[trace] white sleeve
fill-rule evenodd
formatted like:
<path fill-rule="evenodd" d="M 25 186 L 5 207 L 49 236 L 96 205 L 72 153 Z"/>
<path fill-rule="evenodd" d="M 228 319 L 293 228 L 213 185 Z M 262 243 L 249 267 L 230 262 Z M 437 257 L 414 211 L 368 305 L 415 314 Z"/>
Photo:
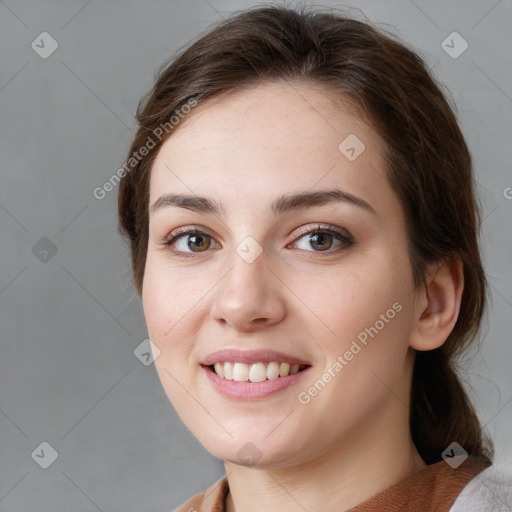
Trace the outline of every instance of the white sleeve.
<path fill-rule="evenodd" d="M 490 466 L 475 477 L 467 484 L 452 506 L 449 512 L 512 512 L 512 477 L 495 468 L 494 466 Z"/>

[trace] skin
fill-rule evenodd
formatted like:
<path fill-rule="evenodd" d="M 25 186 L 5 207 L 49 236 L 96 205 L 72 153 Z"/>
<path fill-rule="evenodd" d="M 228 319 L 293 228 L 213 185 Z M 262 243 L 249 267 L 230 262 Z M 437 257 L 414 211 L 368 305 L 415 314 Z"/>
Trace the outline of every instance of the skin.
<path fill-rule="evenodd" d="M 317 86 L 305 83 L 273 82 L 238 91 L 196 107 L 163 145 L 153 166 L 150 187 L 150 206 L 165 193 L 208 196 L 222 204 L 225 212 L 219 216 L 170 206 L 150 212 L 148 248 L 142 298 L 149 336 L 161 352 L 155 363 L 162 385 L 181 419 L 208 451 L 224 461 L 230 489 L 226 504 L 228 512 L 266 510 L 346 510 L 424 466 L 411 439 L 407 415 L 415 349 L 428 351 L 442 344 L 455 324 L 463 285 L 460 264 L 443 264 L 429 270 L 427 285 L 414 290 L 402 207 L 386 179 L 383 142 L 371 124 Z M 309 376 L 276 395 L 261 400 L 237 401 L 220 396 L 211 386 L 199 364 L 207 354 L 224 347 L 275 349 L 310 362 Z M 277 217 L 269 207 L 279 195 L 337 188 L 366 200 L 375 212 L 344 202 L 291 211 Z M 307 405 L 298 402 L 298 393 L 308 390 L 365 329 L 373 325 L 397 302 L 403 307 Z M 300 227 L 316 229 L 319 224 L 349 231 L 354 242 L 350 245 L 327 239 L 325 252 L 311 245 L 311 236 L 297 233 Z M 193 257 L 182 258 L 162 242 L 179 227 L 197 227 L 207 234 L 206 251 L 199 251 L 187 235 L 173 247 Z M 337 147 L 351 133 L 365 143 L 365 151 L 354 161 L 349 161 Z M 250 235 L 264 250 L 250 265 L 236 253 L 236 246 Z M 256 446 L 260 457 L 254 465 L 244 465 L 236 454 L 248 442 Z"/>

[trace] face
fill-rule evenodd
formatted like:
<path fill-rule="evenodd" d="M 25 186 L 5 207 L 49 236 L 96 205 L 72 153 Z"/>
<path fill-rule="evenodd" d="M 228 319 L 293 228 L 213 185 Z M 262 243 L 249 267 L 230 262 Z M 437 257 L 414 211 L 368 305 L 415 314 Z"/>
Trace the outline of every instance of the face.
<path fill-rule="evenodd" d="M 284 467 L 311 461 L 320 455 L 382 436 L 382 428 L 393 428 L 393 418 L 404 418 L 411 371 L 409 341 L 414 315 L 414 297 L 403 210 L 385 175 L 384 144 L 373 128 L 350 109 L 333 103 L 327 93 L 309 84 L 265 83 L 198 106 L 161 147 L 151 174 L 149 239 L 142 297 L 149 337 L 161 352 L 155 363 L 164 390 L 186 426 L 212 454 L 226 461 L 263 467 Z"/>

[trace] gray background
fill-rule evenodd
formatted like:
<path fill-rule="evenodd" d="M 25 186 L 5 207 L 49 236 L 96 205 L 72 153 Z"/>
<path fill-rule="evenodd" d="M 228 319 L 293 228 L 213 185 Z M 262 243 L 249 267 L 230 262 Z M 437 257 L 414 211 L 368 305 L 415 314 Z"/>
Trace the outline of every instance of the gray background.
<path fill-rule="evenodd" d="M 133 113 L 140 98 L 152 84 L 155 68 L 203 30 L 232 11 L 258 3 L 250 1 L 209 0 L 177 1 L 66 1 L 0 0 L 1 73 L 0 78 L 1 181 L 0 196 L 1 253 L 0 296 L 1 355 L 0 360 L 0 511 L 168 511 L 223 476 L 223 465 L 204 451 L 177 418 L 162 389 L 153 365 L 145 366 L 134 355 L 135 348 L 147 337 L 140 301 L 128 286 L 129 270 L 128 252 L 116 232 L 116 189 L 100 202 L 91 193 L 121 167 L 134 130 Z M 510 258 L 512 197 L 511 154 L 512 67 L 510 63 L 512 4 L 511 0 L 448 1 L 353 1 L 373 21 L 390 25 L 403 39 L 419 49 L 452 95 L 473 154 L 484 214 L 483 252 L 493 298 L 481 352 L 461 362 L 480 416 L 495 441 L 498 464 L 509 462 L 512 454 L 511 326 L 512 302 Z M 470 44 L 467 50 L 455 60 L 442 49 L 441 42 L 455 30 Z M 44 60 L 30 46 L 46 30 L 60 45 L 51 56 Z M 46 440 L 59 455 L 47 470 L 35 463 L 50 455 L 37 447 Z M 326 2 L 322 5 L 342 6 L 340 2 Z"/>

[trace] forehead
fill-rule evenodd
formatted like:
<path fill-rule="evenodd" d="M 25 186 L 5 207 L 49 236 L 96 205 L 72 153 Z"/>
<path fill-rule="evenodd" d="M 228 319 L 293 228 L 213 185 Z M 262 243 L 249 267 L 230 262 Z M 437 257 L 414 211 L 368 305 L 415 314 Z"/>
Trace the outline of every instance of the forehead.
<path fill-rule="evenodd" d="M 151 205 L 163 192 L 195 193 L 203 196 L 213 189 L 219 196 L 235 194 L 268 197 L 269 193 L 319 188 L 334 186 L 346 188 L 371 200 L 379 188 L 387 185 L 384 168 L 384 142 L 372 127 L 349 102 L 337 101 L 332 92 L 313 84 L 271 82 L 236 91 L 200 104 L 178 125 L 159 151 L 153 167 L 150 188 Z"/>

